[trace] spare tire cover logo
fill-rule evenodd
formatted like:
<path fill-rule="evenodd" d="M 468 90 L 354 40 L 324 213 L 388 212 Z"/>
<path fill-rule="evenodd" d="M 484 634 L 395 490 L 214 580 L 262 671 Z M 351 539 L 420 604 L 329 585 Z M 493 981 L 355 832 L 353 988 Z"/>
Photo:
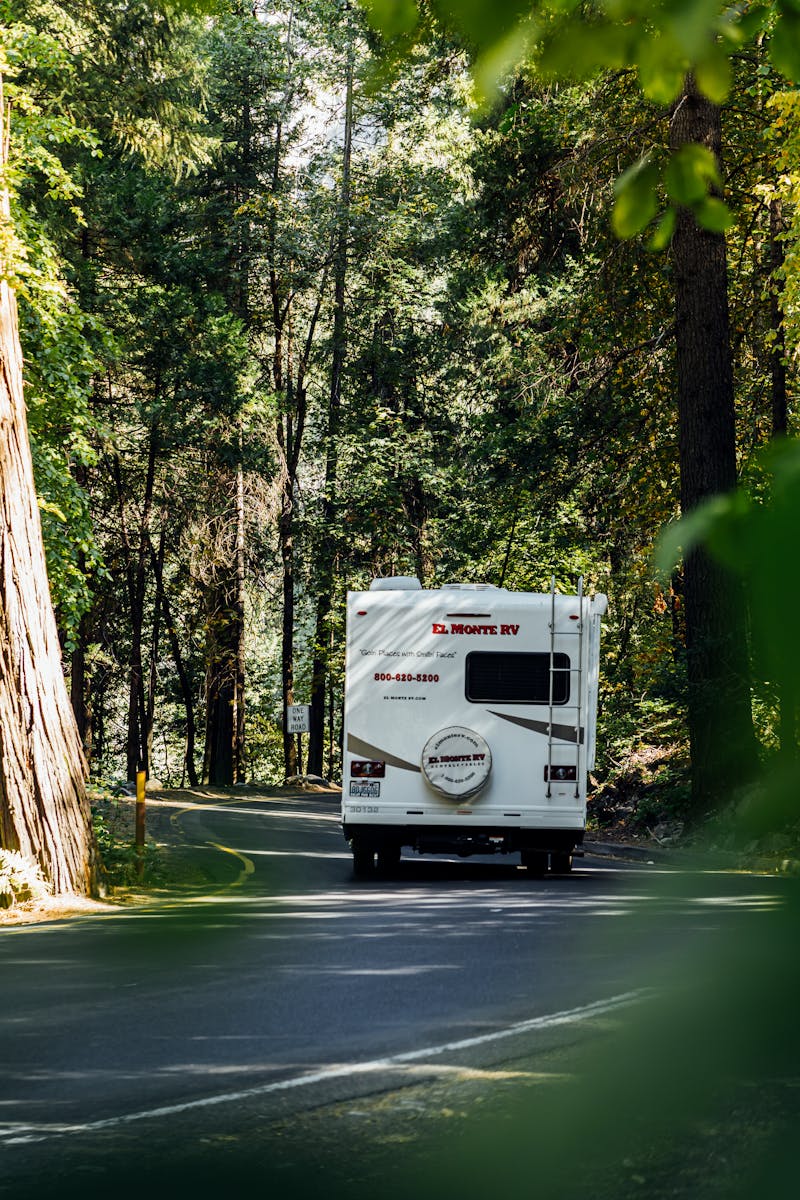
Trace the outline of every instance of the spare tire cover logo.
<path fill-rule="evenodd" d="M 491 770 L 492 762 L 491 752 L 487 743 L 481 735 L 467 728 L 454 726 L 442 730 L 432 736 L 425 745 L 421 759 L 421 767 L 424 778 L 433 789 L 441 795 L 455 799 L 462 799 L 475 794 L 486 784 Z"/>

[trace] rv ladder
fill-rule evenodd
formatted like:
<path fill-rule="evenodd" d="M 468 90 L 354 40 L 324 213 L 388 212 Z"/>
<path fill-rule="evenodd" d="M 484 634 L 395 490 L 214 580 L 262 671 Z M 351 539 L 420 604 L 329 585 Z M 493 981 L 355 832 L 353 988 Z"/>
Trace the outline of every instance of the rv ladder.
<path fill-rule="evenodd" d="M 575 721 L 574 728 L 576 753 L 575 764 L 575 798 L 580 796 L 581 723 L 582 713 L 583 678 L 584 599 L 583 590 L 583 577 L 579 577 L 577 598 L 579 610 L 577 628 L 556 632 L 556 597 L 555 576 L 551 576 L 551 605 L 549 629 L 550 633 L 549 694 L 547 773 L 547 799 L 551 798 L 552 792 L 553 757 L 554 696 L 555 692 L 554 684 L 556 673 L 576 678 L 577 703 L 563 706 L 575 710 Z M 555 648 L 556 638 L 578 637 L 577 667 L 555 668 Z M 559 766 L 572 765 L 559 762 Z"/>

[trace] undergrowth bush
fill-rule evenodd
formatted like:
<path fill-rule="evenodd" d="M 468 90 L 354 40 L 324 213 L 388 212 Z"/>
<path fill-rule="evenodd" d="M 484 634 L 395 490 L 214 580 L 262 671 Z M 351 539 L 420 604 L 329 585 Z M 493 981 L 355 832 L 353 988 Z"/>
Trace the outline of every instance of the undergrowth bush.
<path fill-rule="evenodd" d="M 146 843 L 142 851 L 140 868 L 140 853 L 130 836 L 130 832 L 116 817 L 121 815 L 119 801 L 108 798 L 94 804 L 92 810 L 92 823 L 100 860 L 104 886 L 109 890 L 161 883 L 158 849 L 151 843 Z"/>
<path fill-rule="evenodd" d="M 43 898 L 48 894 L 48 888 L 37 863 L 16 851 L 0 849 L 0 908 L 9 908 L 18 903 L 23 903 Z"/>

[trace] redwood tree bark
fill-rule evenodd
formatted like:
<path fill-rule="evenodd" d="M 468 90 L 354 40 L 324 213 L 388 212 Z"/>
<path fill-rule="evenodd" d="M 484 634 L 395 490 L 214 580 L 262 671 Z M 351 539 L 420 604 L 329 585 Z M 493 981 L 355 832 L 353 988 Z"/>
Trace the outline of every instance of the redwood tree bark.
<path fill-rule="evenodd" d="M 0 283 L 0 845 L 35 860 L 55 893 L 90 893 L 94 887 L 95 855 L 85 783 L 85 764 L 80 739 L 64 677 L 57 628 L 49 590 L 23 395 L 22 364 L 15 295 L 4 279 Z M 6 116 L 0 91 L 0 157 L 4 165 L 7 157 Z M 8 196 L 0 193 L 0 220 L 9 221 Z"/>
<path fill-rule="evenodd" d="M 672 248 L 675 288 L 681 508 L 685 514 L 710 496 L 731 491 L 737 483 L 734 396 L 728 304 L 726 244 L 724 236 L 700 228 L 690 210 L 680 210 Z M 684 586 L 693 807 L 697 816 L 713 808 L 755 771 L 757 760 L 750 702 L 746 615 L 741 586 L 701 547 L 686 556 Z M 721 124 L 719 109 L 699 93 L 690 75 L 671 120 L 671 148 L 697 142 L 709 148 L 720 162 Z"/>

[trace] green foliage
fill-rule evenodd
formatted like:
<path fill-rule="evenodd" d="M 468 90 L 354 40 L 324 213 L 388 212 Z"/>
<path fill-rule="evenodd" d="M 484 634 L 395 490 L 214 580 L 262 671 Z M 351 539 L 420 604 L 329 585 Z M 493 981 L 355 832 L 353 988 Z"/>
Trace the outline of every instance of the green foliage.
<path fill-rule="evenodd" d="M 776 5 L 777 17 L 770 40 L 770 56 L 775 69 L 787 79 L 800 84 L 800 12 L 793 0 L 784 0 Z"/>
<path fill-rule="evenodd" d="M 800 444 L 794 439 L 774 444 L 760 454 L 751 467 L 745 486 L 730 495 L 716 497 L 665 531 L 659 549 L 659 565 L 669 570 L 679 549 L 685 555 L 700 543 L 707 547 L 717 559 L 744 579 L 748 593 L 757 668 L 768 678 L 788 686 L 797 678 L 800 662 L 796 641 L 786 629 L 786 598 L 800 589 L 800 564 L 790 550 L 800 514 Z"/>
<path fill-rule="evenodd" d="M 724 233 L 732 226 L 733 218 L 728 206 L 715 194 L 722 186 L 719 167 L 713 154 L 704 146 L 690 144 L 682 147 L 667 158 L 656 159 L 650 154 L 619 176 L 614 185 L 615 203 L 612 212 L 612 227 L 619 238 L 630 238 L 643 231 L 659 212 L 659 190 L 665 191 L 669 203 L 650 239 L 649 248 L 655 251 L 665 249 L 671 239 L 679 207 L 689 208 L 701 227 L 715 233 Z"/>
<path fill-rule="evenodd" d="M 612 215 L 613 229 L 620 238 L 633 237 L 647 226 L 656 214 L 658 207 L 656 192 L 659 175 L 657 168 L 648 158 L 635 164 L 615 181 L 615 191 L 616 199 Z"/>
<path fill-rule="evenodd" d="M 93 348 L 102 346 L 107 337 L 102 324 L 81 311 L 66 292 L 30 287 L 20 296 L 20 327 L 25 348 L 28 420 L 52 597 L 68 651 L 72 647 L 78 624 L 91 603 L 90 577 L 102 575 L 104 568 L 95 537 L 86 490 L 76 481 L 97 459 L 92 441 L 96 426 L 89 408 L 93 374 L 100 362 Z"/>
<path fill-rule="evenodd" d="M 781 205 L 784 229 L 780 240 L 786 260 L 777 281 L 783 292 L 783 312 L 787 345 L 795 347 L 800 339 L 800 201 L 800 90 L 778 89 L 767 98 L 767 106 L 771 119 L 768 135 L 769 152 L 773 154 L 775 162 L 775 173 L 766 190 L 768 198 Z"/>
<path fill-rule="evenodd" d="M 782 0 L 769 4 L 726 6 L 715 0 L 614 0 L 588 8 L 574 0 L 506 0 L 490 5 L 469 0 L 431 0 L 430 9 L 444 26 L 459 31 L 475 54 L 475 75 L 484 84 L 487 93 L 497 87 L 504 74 L 533 52 L 542 71 L 558 77 L 587 78 L 604 69 L 636 68 L 644 95 L 657 104 L 668 104 L 679 95 L 687 71 L 693 70 L 703 93 L 718 104 L 727 97 L 731 77 L 728 57 L 766 33 L 770 41 L 773 63 L 788 79 L 797 79 L 798 15 L 793 0 Z M 412 0 L 364 0 L 375 26 L 405 49 L 415 29 Z M 416 32 L 420 36 L 427 26 L 422 12 L 429 6 L 418 5 Z"/>
<path fill-rule="evenodd" d="M 8 54 L 18 142 L 15 211 L 29 249 L 19 268 L 33 436 L 51 574 L 69 650 L 89 597 L 90 682 L 102 721 L 94 750 L 110 766 L 126 723 L 122 679 L 132 648 L 129 573 L 144 562 L 144 630 L 155 624 L 155 589 L 146 541 L 164 541 L 164 587 L 192 695 L 200 696 L 211 634 L 220 621 L 216 583 L 234 561 L 232 469 L 245 463 L 248 578 L 253 591 L 249 669 L 254 770 L 272 776 L 279 726 L 280 569 L 274 542 L 285 456 L 275 439 L 279 420 L 295 434 L 301 414 L 290 376 L 320 302 L 304 396 L 305 439 L 293 495 L 297 696 L 308 686 L 320 547 L 331 547 L 340 593 L 390 570 L 420 574 L 426 584 L 471 577 L 523 588 L 572 587 L 578 573 L 613 597 L 606 642 L 605 718 L 616 761 L 635 750 L 637 724 L 683 704 L 677 592 L 655 613 L 649 554 L 656 531 L 677 510 L 676 430 L 670 350 L 671 280 L 633 235 L 644 233 L 651 251 L 667 248 L 681 207 L 714 231 L 729 228 L 717 164 L 701 146 L 666 155 L 666 115 L 641 101 L 642 87 L 655 105 L 669 104 L 691 61 L 705 94 L 722 100 L 733 50 L 742 117 L 732 157 L 733 203 L 744 215 L 729 234 L 739 265 L 732 303 L 742 400 L 738 417 L 743 459 L 767 427 L 762 204 L 767 143 L 751 137 L 754 122 L 775 120 L 784 181 L 795 158 L 792 91 L 770 100 L 776 82 L 764 55 L 751 59 L 751 42 L 775 15 L 696 4 L 504 5 L 498 13 L 474 3 L 457 42 L 426 17 L 424 40 L 411 31 L 412 4 L 373 4 L 408 54 L 382 94 L 370 89 L 376 41 L 353 15 L 320 0 L 289 17 L 279 4 L 265 22 L 237 5 L 217 5 L 206 23 L 160 8 L 150 30 L 144 4 L 69 6 L 85 52 L 76 57 L 62 4 L 48 25 L 43 0 L 15 24 Z M 342 93 L 347 46 L 355 38 L 356 126 L 347 263 L 346 344 L 333 518 L 322 528 L 331 338 L 330 260 L 337 226 L 341 147 L 326 121 Z M 184 698 L 162 623 L 156 658 L 159 774 L 178 783 L 185 727 Z M 520 36 L 527 44 L 525 68 L 476 113 L 465 68 L 467 49 L 489 77 Z M 340 609 L 330 620 L 331 661 L 339 663 Z M 633 144 L 651 148 L 615 184 Z M 197 154 L 171 129 L 183 111 Z M 614 231 L 632 242 L 619 246 L 604 227 L 612 196 Z M 150 448 L 154 450 L 151 507 L 144 513 Z M 774 710 L 774 687 L 764 682 L 764 712 Z"/>
<path fill-rule="evenodd" d="M 656 4 L 633 0 L 618 0 L 591 8 L 562 0 L 545 0 L 532 4 L 508 0 L 499 6 L 464 0 L 430 5 L 443 26 L 462 35 L 473 54 L 473 74 L 479 101 L 488 106 L 506 84 L 510 73 L 531 62 L 542 78 L 556 80 L 590 80 L 602 72 L 635 69 L 643 96 L 654 105 L 669 105 L 678 99 L 691 72 L 701 93 L 718 105 L 728 99 L 733 77 L 731 58 L 767 36 L 773 67 L 791 81 L 800 77 L 800 17 L 792 1 L 746 6 L 722 6 L 715 0 L 660 0 Z M 723 200 L 713 192 L 721 186 L 718 170 L 706 149 L 695 145 L 659 161 L 650 154 L 622 174 L 616 182 L 612 224 L 619 238 L 635 237 L 647 227 L 659 211 L 658 191 L 665 186 L 670 205 L 649 241 L 651 251 L 660 252 L 669 244 L 675 223 L 674 206 L 689 207 L 700 226 L 714 233 L 725 233 L 733 220 Z M 411 27 L 411 5 L 369 3 L 370 18 L 389 40 L 398 34 L 396 53 L 407 53 Z M 415 36 L 426 33 L 427 21 L 420 19 Z"/>
<path fill-rule="evenodd" d="M 163 882 L 163 867 L 157 846 L 148 840 L 143 848 L 138 848 L 130 838 L 130 811 L 133 801 L 129 800 L 125 802 L 108 797 L 100 798 L 96 797 L 92 809 L 92 826 L 100 862 L 100 868 L 104 886 L 111 891 L 141 887 L 153 887 Z M 127 805 L 127 813 L 122 812 L 123 803 Z"/>

